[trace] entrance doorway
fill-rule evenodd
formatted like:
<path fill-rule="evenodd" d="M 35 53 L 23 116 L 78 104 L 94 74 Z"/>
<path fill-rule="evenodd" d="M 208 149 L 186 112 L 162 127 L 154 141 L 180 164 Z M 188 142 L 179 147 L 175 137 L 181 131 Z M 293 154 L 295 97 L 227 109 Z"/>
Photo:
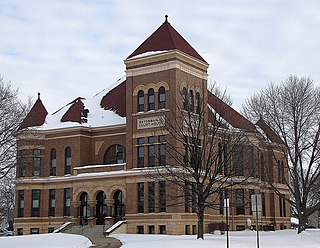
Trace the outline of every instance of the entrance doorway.
<path fill-rule="evenodd" d="M 99 225 L 103 225 L 104 223 L 104 219 L 107 215 L 107 205 L 105 204 L 106 194 L 102 191 L 100 191 L 97 195 L 96 200 L 97 204 L 96 205 L 96 224 Z"/>
<path fill-rule="evenodd" d="M 80 220 L 80 225 L 87 225 L 88 223 L 89 212 L 88 201 L 88 194 L 86 192 L 82 192 L 80 196 L 80 208 L 79 212 Z"/>
<path fill-rule="evenodd" d="M 112 215 L 114 224 L 115 223 L 120 220 L 123 220 L 123 218 L 125 215 L 125 206 L 123 202 L 123 194 L 121 190 L 117 190 L 114 194 L 113 198 L 114 202 L 112 209 Z"/>

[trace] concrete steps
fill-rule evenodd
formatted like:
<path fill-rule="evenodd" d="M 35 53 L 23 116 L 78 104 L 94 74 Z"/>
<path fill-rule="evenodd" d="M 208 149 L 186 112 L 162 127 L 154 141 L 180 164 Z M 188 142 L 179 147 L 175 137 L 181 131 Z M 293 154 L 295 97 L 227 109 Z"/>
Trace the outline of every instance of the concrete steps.
<path fill-rule="evenodd" d="M 122 246 L 122 243 L 118 240 L 114 238 L 110 237 L 106 237 L 105 233 L 105 229 L 106 230 L 112 226 L 110 225 L 91 225 L 93 226 L 87 225 L 83 226 L 77 225 L 70 225 L 61 232 L 66 233 L 82 235 L 90 239 L 93 244 L 92 248 L 118 248 Z"/>

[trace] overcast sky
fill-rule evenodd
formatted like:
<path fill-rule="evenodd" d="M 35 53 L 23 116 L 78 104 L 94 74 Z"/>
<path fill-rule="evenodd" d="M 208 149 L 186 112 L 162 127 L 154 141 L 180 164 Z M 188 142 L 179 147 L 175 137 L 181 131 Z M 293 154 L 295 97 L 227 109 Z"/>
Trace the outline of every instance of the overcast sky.
<path fill-rule="evenodd" d="M 0 0 L 0 74 L 20 90 L 20 98 L 24 101 L 31 95 L 35 101 L 38 91 L 49 113 L 53 112 L 79 96 L 91 97 L 103 89 L 111 87 L 117 80 L 125 75 L 125 67 L 123 61 L 152 33 L 164 22 L 164 16 L 168 14 L 170 23 L 199 53 L 209 64 L 209 81 L 216 81 L 219 85 L 226 87 L 234 102 L 233 107 L 239 111 L 245 99 L 262 89 L 271 82 L 279 83 L 291 74 L 312 77 L 318 86 L 320 82 L 320 1 L 299 0 L 267 0 L 263 1 L 227 0 L 183 0 L 179 1 L 169 0 L 154 1 L 150 0 L 50 0 Z"/>

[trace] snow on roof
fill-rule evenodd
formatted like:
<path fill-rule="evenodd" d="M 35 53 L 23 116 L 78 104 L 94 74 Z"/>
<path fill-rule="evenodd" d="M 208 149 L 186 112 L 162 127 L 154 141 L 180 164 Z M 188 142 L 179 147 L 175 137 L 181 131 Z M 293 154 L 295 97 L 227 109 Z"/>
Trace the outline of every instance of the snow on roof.
<path fill-rule="evenodd" d="M 109 89 L 104 89 L 94 96 L 88 99 L 82 98 L 78 98 L 74 101 L 66 105 L 57 111 L 52 114 L 47 116 L 45 122 L 41 128 L 41 129 L 46 130 L 59 128 L 74 127 L 78 126 L 91 127 L 99 127 L 113 125 L 122 124 L 126 124 L 126 118 L 120 116 L 111 110 L 107 110 L 101 107 L 100 103 L 102 98 L 109 92 Z M 71 121 L 61 122 L 62 117 L 65 115 L 75 102 L 76 101 L 80 101 L 84 104 L 84 109 L 88 109 L 87 117 L 82 116 L 81 119 L 83 120 L 82 123 L 75 121 Z"/>
<path fill-rule="evenodd" d="M 169 52 L 169 50 L 163 50 L 161 51 L 150 51 L 144 52 L 140 54 L 133 56 L 128 59 L 132 60 L 130 59 L 135 59 L 139 58 L 144 57 L 155 55 L 156 55 Z"/>

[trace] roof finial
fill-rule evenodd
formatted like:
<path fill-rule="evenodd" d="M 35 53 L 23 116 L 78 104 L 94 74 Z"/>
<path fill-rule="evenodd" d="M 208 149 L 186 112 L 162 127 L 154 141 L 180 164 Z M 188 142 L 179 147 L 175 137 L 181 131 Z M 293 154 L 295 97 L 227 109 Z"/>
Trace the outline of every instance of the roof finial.
<path fill-rule="evenodd" d="M 168 22 L 168 15 L 165 15 L 165 22 Z"/>
<path fill-rule="evenodd" d="M 38 100 L 40 100 L 40 92 L 38 92 Z"/>

